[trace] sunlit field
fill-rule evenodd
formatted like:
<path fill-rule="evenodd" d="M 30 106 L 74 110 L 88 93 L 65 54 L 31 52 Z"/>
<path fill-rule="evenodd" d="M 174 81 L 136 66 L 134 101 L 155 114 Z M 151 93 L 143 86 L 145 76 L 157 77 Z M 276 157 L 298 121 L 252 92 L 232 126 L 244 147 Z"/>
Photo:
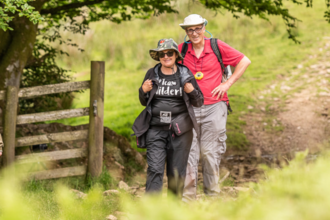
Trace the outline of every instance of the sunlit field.
<path fill-rule="evenodd" d="M 91 24 L 91 30 L 84 36 L 65 34 L 66 37 L 71 39 L 84 49 L 83 54 L 75 48 L 62 45 L 57 47 L 69 52 L 70 56 L 57 57 L 62 66 L 72 70 L 72 75 L 78 80 L 89 80 L 90 60 L 105 61 L 106 69 L 105 111 L 104 124 L 120 134 L 130 139 L 132 132 L 131 127 L 136 117 L 143 109 L 138 100 L 138 91 L 147 70 L 157 63 L 150 58 L 148 51 L 155 46 L 160 38 L 172 38 L 179 43 L 183 42 L 185 32 L 178 26 L 188 14 L 197 13 L 208 19 L 209 23 L 206 28 L 213 36 L 222 40 L 245 54 L 252 62 L 245 74 L 229 91 L 229 97 L 234 112 L 228 117 L 228 147 L 234 149 L 243 149 L 248 147 L 248 142 L 241 127 L 246 123 L 238 118 L 248 112 L 247 106 L 254 104 L 260 90 L 271 85 L 273 80 L 280 75 L 284 75 L 295 69 L 304 60 L 309 59 L 309 55 L 318 51 L 318 46 L 323 37 L 329 35 L 329 26 L 323 18 L 325 3 L 321 1 L 314 1 L 312 9 L 299 6 L 288 5 L 292 13 L 303 21 L 298 26 L 297 35 L 302 44 L 296 44 L 287 38 L 286 28 L 281 18 L 275 18 L 271 17 L 269 22 L 256 17 L 252 19 L 243 16 L 239 19 L 235 19 L 229 12 L 217 13 L 204 9 L 198 2 L 177 1 L 175 5 L 180 14 L 166 14 L 146 20 L 136 20 L 116 24 L 106 21 Z M 76 94 L 72 108 L 85 107 L 89 105 L 89 92 Z M 88 123 L 88 117 L 61 121 L 67 124 L 77 124 Z M 133 140 L 131 145 L 135 145 Z"/>

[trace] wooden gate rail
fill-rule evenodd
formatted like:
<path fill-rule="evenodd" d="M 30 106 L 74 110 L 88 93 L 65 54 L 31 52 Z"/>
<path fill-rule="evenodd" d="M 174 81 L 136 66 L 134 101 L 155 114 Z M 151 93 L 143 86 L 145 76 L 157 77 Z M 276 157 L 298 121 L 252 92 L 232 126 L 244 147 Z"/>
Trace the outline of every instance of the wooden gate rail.
<path fill-rule="evenodd" d="M 51 170 L 38 171 L 31 174 L 31 178 L 38 180 L 49 179 L 57 178 L 74 176 L 85 175 L 87 167 L 85 166 L 77 166 L 73 167 L 62 168 Z"/>
<path fill-rule="evenodd" d="M 104 67 L 104 62 L 96 61 L 91 61 L 91 81 L 71 82 L 26 88 L 23 88 L 18 91 L 16 88 L 8 87 L 6 91 L 0 91 L 0 100 L 5 100 L 6 104 L 5 115 L 5 121 L 0 120 L 0 127 L 3 123 L 4 131 L 4 159 L 5 165 L 10 165 L 16 159 L 18 163 L 29 163 L 35 161 L 44 160 L 48 161 L 53 160 L 58 160 L 82 157 L 88 157 L 88 166 L 81 166 L 42 171 L 31 174 L 37 179 L 46 179 L 77 175 L 85 175 L 87 168 L 89 174 L 93 177 L 99 176 L 102 170 L 103 156 L 103 132 L 104 90 L 104 78 L 105 74 Z M 17 107 L 17 97 L 26 99 L 46 95 L 65 92 L 70 92 L 90 89 L 90 106 L 86 108 L 64 110 L 21 115 L 15 115 Z M 85 130 L 56 133 L 16 138 L 15 140 L 16 124 L 24 124 L 85 116 L 89 115 L 89 130 Z M 72 141 L 79 140 L 88 140 L 88 150 L 84 149 L 75 149 L 41 153 L 29 155 L 23 155 L 15 157 L 15 147 L 19 147 L 56 142 Z"/>
<path fill-rule="evenodd" d="M 16 138 L 16 147 L 28 146 L 33 145 L 50 143 L 59 142 L 71 141 L 80 140 L 86 140 L 88 137 L 88 130 L 78 130 L 80 131 L 75 131 L 56 133 L 52 133 L 41 135 Z"/>
<path fill-rule="evenodd" d="M 17 118 L 16 125 L 25 124 L 40 122 L 56 120 L 63 119 L 78 117 L 84 116 L 88 116 L 89 114 L 89 107 L 85 108 L 75 109 L 73 109 L 54 111 L 30 114 L 18 115 Z M 2 126 L 2 118 L 0 118 L 0 126 Z"/>
<path fill-rule="evenodd" d="M 20 89 L 18 93 L 18 98 L 23 98 L 27 99 L 30 98 L 34 98 L 40 96 L 59 93 L 67 92 L 71 92 L 88 89 L 90 88 L 90 81 L 81 81 L 79 82 L 70 82 L 55 84 L 40 86 L 25 88 Z M 6 91 L 2 90 L 1 92 L 0 90 L 0 100 L 5 100 L 6 95 Z"/>
<path fill-rule="evenodd" d="M 86 157 L 87 155 L 87 149 L 81 148 L 77 148 L 79 149 L 73 149 L 57 151 L 50 152 L 46 152 L 35 154 L 31 154 L 16 156 L 17 163 L 22 164 L 27 163 L 31 163 L 41 161 L 52 161 L 68 159 L 82 157 Z"/>

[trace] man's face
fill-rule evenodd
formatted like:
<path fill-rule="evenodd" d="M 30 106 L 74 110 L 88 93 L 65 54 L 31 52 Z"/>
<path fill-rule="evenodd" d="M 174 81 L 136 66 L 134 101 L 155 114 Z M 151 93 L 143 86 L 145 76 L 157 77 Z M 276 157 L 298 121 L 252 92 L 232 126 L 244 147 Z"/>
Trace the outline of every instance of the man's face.
<path fill-rule="evenodd" d="M 193 26 L 186 28 L 186 33 L 193 44 L 197 44 L 202 42 L 204 37 L 205 29 L 204 25 L 195 25 L 197 26 Z"/>

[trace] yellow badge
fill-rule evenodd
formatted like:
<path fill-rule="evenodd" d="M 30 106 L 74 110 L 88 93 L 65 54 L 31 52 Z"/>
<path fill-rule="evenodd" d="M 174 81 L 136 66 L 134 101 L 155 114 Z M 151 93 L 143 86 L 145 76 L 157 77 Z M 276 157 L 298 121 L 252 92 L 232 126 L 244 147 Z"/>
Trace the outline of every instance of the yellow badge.
<path fill-rule="evenodd" d="M 201 72 L 197 72 L 195 75 L 195 79 L 200 80 L 203 78 L 203 73 Z"/>

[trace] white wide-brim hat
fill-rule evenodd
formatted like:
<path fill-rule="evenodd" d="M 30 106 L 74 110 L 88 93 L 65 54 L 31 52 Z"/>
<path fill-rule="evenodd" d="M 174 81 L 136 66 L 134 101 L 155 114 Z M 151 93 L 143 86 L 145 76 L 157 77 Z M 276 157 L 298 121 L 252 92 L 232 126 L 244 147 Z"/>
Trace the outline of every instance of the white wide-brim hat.
<path fill-rule="evenodd" d="M 198 25 L 204 24 L 206 27 L 207 23 L 207 20 L 201 16 L 197 14 L 192 14 L 190 15 L 185 18 L 183 23 L 182 24 L 178 24 L 184 29 L 186 29 L 188 27 Z"/>

